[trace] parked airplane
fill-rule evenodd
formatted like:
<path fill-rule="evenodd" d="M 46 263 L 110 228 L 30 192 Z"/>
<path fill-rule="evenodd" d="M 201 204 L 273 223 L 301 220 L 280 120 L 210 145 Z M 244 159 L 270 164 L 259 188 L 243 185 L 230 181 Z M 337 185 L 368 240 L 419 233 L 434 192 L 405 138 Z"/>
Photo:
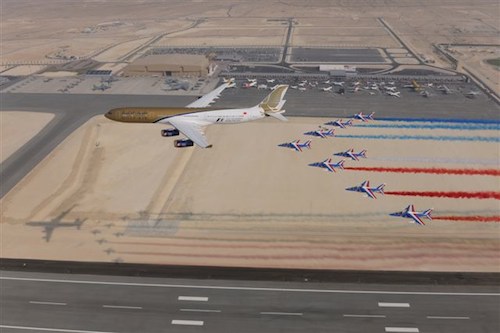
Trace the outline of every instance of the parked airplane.
<path fill-rule="evenodd" d="M 331 172 L 336 172 L 335 169 L 335 168 L 344 169 L 344 164 L 345 160 L 342 160 L 337 163 L 331 163 L 331 158 L 323 161 L 309 164 L 309 166 L 324 168 L 328 171 Z"/>
<path fill-rule="evenodd" d="M 466 96 L 464 97 L 470 98 L 474 98 L 479 95 L 480 95 L 480 92 L 476 91 L 470 91 L 464 95 Z"/>
<path fill-rule="evenodd" d="M 187 137 L 193 142 L 203 148 L 211 147 L 204 134 L 204 127 L 213 124 L 231 124 L 251 121 L 270 116 L 282 121 L 288 121 L 282 114 L 286 111 L 281 109 L 286 101 L 284 98 L 289 85 L 280 85 L 274 90 L 261 102 L 255 106 L 246 108 L 230 109 L 210 108 L 209 105 L 213 103 L 220 95 L 223 90 L 227 88 L 228 82 L 222 85 L 183 108 L 181 107 L 162 107 L 158 108 L 150 107 L 128 107 L 116 108 L 111 110 L 105 114 L 106 118 L 116 121 L 132 123 L 151 123 L 170 124 Z"/>
<path fill-rule="evenodd" d="M 320 126 L 321 127 L 317 130 L 311 131 L 304 133 L 306 135 L 310 135 L 319 137 L 323 138 L 332 137 L 334 136 L 334 131 L 335 130 L 331 129 L 324 128 Z"/>
<path fill-rule="evenodd" d="M 257 89 L 268 89 L 270 88 L 266 85 L 268 84 L 259 84 L 257 87 Z"/>
<path fill-rule="evenodd" d="M 353 149 L 349 149 L 349 150 L 342 152 L 336 153 L 333 155 L 339 156 L 352 158 L 350 159 L 354 160 L 359 161 L 359 157 L 366 158 L 366 150 L 363 150 L 358 153 L 355 153 Z"/>
<path fill-rule="evenodd" d="M 374 120 L 373 116 L 375 112 L 372 112 L 368 115 L 363 115 L 361 111 L 360 113 L 354 115 L 353 117 L 356 119 L 358 119 L 364 122 L 366 122 L 370 120 Z"/>
<path fill-rule="evenodd" d="M 299 87 L 298 90 L 302 92 L 306 91 L 308 89 L 304 87 Z"/>
<path fill-rule="evenodd" d="M 401 97 L 400 94 L 399 90 L 398 92 L 397 90 L 396 92 L 390 91 L 385 92 L 387 93 L 387 95 L 399 98 Z"/>
<path fill-rule="evenodd" d="M 293 85 L 289 87 L 293 89 L 298 89 L 298 86 L 297 85 Z"/>
<path fill-rule="evenodd" d="M 247 78 L 245 79 L 249 82 L 257 82 L 257 79 L 253 79 Z"/>
<path fill-rule="evenodd" d="M 364 181 L 360 186 L 350 187 L 345 190 L 365 193 L 369 198 L 376 199 L 375 193 L 379 193 L 384 194 L 384 190 L 385 184 L 382 184 L 377 187 L 370 187 L 369 181 Z"/>
<path fill-rule="evenodd" d="M 352 126 L 353 120 L 351 119 L 347 120 L 349 121 L 344 122 L 340 119 L 337 120 L 325 123 L 325 125 L 327 125 L 336 126 L 341 128 L 345 128 L 348 126 Z"/>
<path fill-rule="evenodd" d="M 274 83 L 275 81 L 275 79 L 266 79 L 266 82 L 269 83 Z"/>
<path fill-rule="evenodd" d="M 431 97 L 431 93 L 426 90 L 422 91 L 420 93 L 421 97 L 422 96 L 426 98 L 427 98 Z"/>
<path fill-rule="evenodd" d="M 244 83 L 242 87 L 245 88 L 249 88 L 258 86 L 257 85 L 257 81 L 252 81 Z"/>
<path fill-rule="evenodd" d="M 235 79 L 233 78 L 223 78 L 223 83 L 233 82 Z"/>
<path fill-rule="evenodd" d="M 392 86 L 385 86 L 384 89 L 388 91 L 395 92 L 396 92 L 397 88 L 398 87 Z"/>
<path fill-rule="evenodd" d="M 334 82 L 331 83 L 335 86 L 338 86 L 343 87 L 344 83 L 343 81 L 339 81 L 339 82 L 334 81 Z"/>
<path fill-rule="evenodd" d="M 325 92 L 329 92 L 332 91 L 333 87 L 334 86 L 328 86 L 330 87 L 325 87 L 320 89 Z"/>
<path fill-rule="evenodd" d="M 445 94 L 451 94 L 452 92 L 451 88 L 450 90 L 446 85 L 442 85 L 437 88 Z"/>
<path fill-rule="evenodd" d="M 430 220 L 432 220 L 432 218 L 430 214 L 432 210 L 432 208 L 424 211 L 423 212 L 419 212 L 415 211 L 414 206 L 415 205 L 410 205 L 403 211 L 389 214 L 392 216 L 399 216 L 405 218 L 409 218 L 413 219 L 414 222 L 420 225 L 425 225 L 425 224 L 421 219 L 421 217 L 425 217 Z"/>
<path fill-rule="evenodd" d="M 404 85 L 403 87 L 406 88 L 410 88 L 414 90 L 415 91 L 419 91 L 423 88 L 422 87 L 419 83 L 414 80 L 413 81 L 412 79 L 411 84 Z"/>
<path fill-rule="evenodd" d="M 297 151 L 302 152 L 302 148 L 312 149 L 311 148 L 311 140 L 307 140 L 306 142 L 302 143 L 300 143 L 300 140 L 296 140 L 291 142 L 281 144 L 278 146 L 283 147 L 285 147 L 293 149 Z"/>

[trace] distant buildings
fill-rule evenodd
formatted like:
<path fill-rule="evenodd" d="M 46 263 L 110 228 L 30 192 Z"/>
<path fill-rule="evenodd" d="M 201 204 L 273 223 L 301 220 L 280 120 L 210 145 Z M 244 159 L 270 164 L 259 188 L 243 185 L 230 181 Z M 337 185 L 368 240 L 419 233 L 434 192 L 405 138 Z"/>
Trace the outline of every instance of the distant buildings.
<path fill-rule="evenodd" d="M 123 72 L 124 76 L 137 76 L 148 75 L 171 76 L 207 76 L 211 68 L 209 59 L 203 55 L 175 54 L 164 54 L 160 55 L 149 55 L 136 60 L 124 68 Z"/>

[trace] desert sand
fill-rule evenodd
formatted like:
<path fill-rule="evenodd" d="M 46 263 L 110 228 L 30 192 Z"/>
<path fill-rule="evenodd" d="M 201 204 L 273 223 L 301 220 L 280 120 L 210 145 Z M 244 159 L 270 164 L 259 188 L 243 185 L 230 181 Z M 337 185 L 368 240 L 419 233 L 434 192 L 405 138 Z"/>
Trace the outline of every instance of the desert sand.
<path fill-rule="evenodd" d="M 0 114 L 1 141 L 0 150 L 0 162 L 4 161 L 33 137 L 47 124 L 53 119 L 54 115 L 47 113 L 22 112 L 10 111 L 2 111 Z"/>
<path fill-rule="evenodd" d="M 2 200 L 3 214 L 3 256 L 92 261 L 115 261 L 175 264 L 348 269 L 499 271 L 498 251 L 500 244 L 498 223 L 448 221 L 436 219 L 422 227 L 388 214 L 402 209 L 412 202 L 418 210 L 434 207 L 436 216 L 498 216 L 497 199 L 462 199 L 385 195 L 373 200 L 343 189 L 369 179 L 373 185 L 387 183 L 386 191 L 429 191 L 496 192 L 499 186 L 498 176 L 479 176 L 391 173 L 345 170 L 333 174 L 307 165 L 331 157 L 335 161 L 342 159 L 331 154 L 351 148 L 368 150 L 368 158 L 358 162 L 346 161 L 346 166 L 412 167 L 498 170 L 497 134 L 490 130 L 412 129 L 356 127 L 336 131 L 340 136 L 332 139 L 313 139 L 313 149 L 298 153 L 276 145 L 295 139 L 307 139 L 302 133 L 315 128 L 327 118 L 292 118 L 288 124 L 267 119 L 247 124 L 208 127 L 207 136 L 214 145 L 212 149 L 175 149 L 170 139 L 162 138 L 157 125 L 119 124 L 97 116 L 75 132 Z M 359 138 L 341 138 L 341 135 L 409 135 L 460 138 L 453 141 L 439 140 L 371 140 Z M 49 243 L 43 239 L 43 228 L 28 224 L 34 222 L 48 222 L 67 211 L 62 221 L 70 226 L 56 228 Z M 77 218 L 86 220 L 80 230 L 71 225 Z"/>

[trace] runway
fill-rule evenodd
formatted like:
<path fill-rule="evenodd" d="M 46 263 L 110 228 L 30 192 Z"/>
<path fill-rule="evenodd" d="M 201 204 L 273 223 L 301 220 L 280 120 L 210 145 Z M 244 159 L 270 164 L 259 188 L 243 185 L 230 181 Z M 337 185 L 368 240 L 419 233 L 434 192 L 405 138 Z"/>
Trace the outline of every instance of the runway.
<path fill-rule="evenodd" d="M 35 273 L 1 271 L 0 282 L 2 317 L 0 325 L 1 331 L 6 333 L 29 331 L 102 333 L 149 332 L 278 332 L 498 332 L 500 328 L 498 320 L 498 306 L 500 291 L 498 287 L 476 286 L 394 285 L 323 283 L 308 283 L 169 279 Z"/>

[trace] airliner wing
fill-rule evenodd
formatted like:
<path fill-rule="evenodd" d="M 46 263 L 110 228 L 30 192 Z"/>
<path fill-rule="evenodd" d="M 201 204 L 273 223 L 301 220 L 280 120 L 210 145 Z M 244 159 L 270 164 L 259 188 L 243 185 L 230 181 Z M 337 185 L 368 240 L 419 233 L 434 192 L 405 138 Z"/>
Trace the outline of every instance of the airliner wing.
<path fill-rule="evenodd" d="M 215 101 L 219 97 L 223 90 L 227 88 L 232 82 L 231 80 L 221 85 L 217 88 L 208 93 L 191 103 L 186 106 L 186 107 L 191 108 L 196 108 L 207 107 Z"/>
<path fill-rule="evenodd" d="M 184 119 L 180 117 L 173 117 L 168 119 L 169 123 L 176 128 L 195 143 L 199 146 L 203 148 L 208 148 L 209 144 L 204 134 L 203 128 L 205 124 L 198 122 L 194 120 Z"/>

